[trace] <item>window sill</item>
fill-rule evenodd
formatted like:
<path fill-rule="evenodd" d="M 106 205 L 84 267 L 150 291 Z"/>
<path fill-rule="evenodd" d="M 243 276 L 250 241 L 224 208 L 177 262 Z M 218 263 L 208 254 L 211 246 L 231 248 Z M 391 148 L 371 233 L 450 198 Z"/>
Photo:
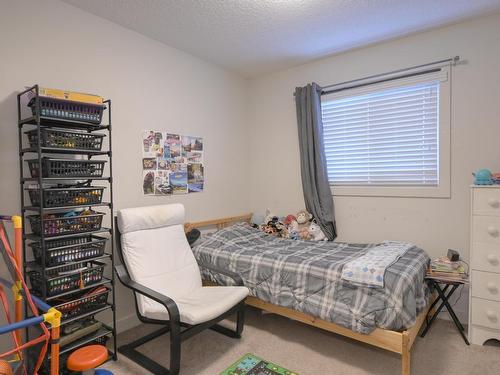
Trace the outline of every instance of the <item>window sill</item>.
<path fill-rule="evenodd" d="M 331 185 L 330 188 L 333 196 L 338 196 L 383 197 L 396 197 L 419 198 L 438 198 L 447 199 L 451 198 L 450 190 L 450 186 L 415 187 L 364 186 L 339 186 Z"/>

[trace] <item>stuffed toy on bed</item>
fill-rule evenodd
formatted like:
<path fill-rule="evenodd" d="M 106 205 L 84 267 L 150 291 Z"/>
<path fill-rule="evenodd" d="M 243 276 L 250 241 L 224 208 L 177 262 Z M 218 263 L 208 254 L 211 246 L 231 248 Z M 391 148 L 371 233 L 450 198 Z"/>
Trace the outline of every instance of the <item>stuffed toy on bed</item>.
<path fill-rule="evenodd" d="M 316 241 L 327 241 L 328 239 L 324 233 L 321 228 L 317 223 L 313 221 L 313 222 L 310 223 L 309 229 L 309 233 L 311 237 L 311 240 Z"/>
<path fill-rule="evenodd" d="M 291 220 L 289 227 L 289 231 L 297 233 L 301 240 L 308 240 L 312 237 L 309 232 L 310 220 L 312 219 L 312 215 L 306 210 L 300 210 L 295 216 L 295 220 Z"/>

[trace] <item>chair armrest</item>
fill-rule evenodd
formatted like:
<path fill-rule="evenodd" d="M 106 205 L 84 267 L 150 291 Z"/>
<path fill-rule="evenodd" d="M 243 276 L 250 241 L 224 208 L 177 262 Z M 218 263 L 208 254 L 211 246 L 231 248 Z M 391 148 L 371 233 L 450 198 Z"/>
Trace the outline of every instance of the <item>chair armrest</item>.
<path fill-rule="evenodd" d="M 236 273 L 231 271 L 222 269 L 218 267 L 201 263 L 199 265 L 202 267 L 214 272 L 227 276 L 234 280 L 237 286 L 244 286 L 243 280 L 242 279 L 239 274 Z"/>
<path fill-rule="evenodd" d="M 136 282 L 131 279 L 128 273 L 123 265 L 118 265 L 114 267 L 119 280 L 124 286 L 161 304 L 166 308 L 169 314 L 169 318 L 171 322 L 180 322 L 180 316 L 178 308 L 174 300 L 169 297 L 155 291 L 143 285 Z"/>

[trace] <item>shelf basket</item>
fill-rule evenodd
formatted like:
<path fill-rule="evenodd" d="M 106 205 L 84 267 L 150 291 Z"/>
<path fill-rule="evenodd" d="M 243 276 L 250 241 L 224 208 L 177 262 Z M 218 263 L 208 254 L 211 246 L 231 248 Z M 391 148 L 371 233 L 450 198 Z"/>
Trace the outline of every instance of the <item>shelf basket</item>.
<path fill-rule="evenodd" d="M 108 296 L 110 289 L 103 286 L 101 290 L 96 293 L 92 291 L 76 299 L 71 299 L 70 301 L 62 303 L 57 305 L 53 307 L 62 313 L 62 320 L 64 320 L 77 317 L 93 311 L 95 311 L 104 307 L 107 305 Z"/>
<path fill-rule="evenodd" d="M 42 170 L 43 172 L 42 177 L 47 178 L 61 178 L 65 177 L 76 178 L 94 178 L 102 177 L 106 161 L 102 160 L 89 160 L 67 159 L 57 159 L 44 157 L 42 160 Z M 32 178 L 39 178 L 39 164 L 38 159 L 27 160 Z"/>
<path fill-rule="evenodd" d="M 60 120 L 66 120 L 83 122 L 91 124 L 97 125 L 101 124 L 103 112 L 106 107 L 104 104 L 94 104 L 71 101 L 48 97 L 39 96 L 40 110 L 40 116 L 54 118 Z M 29 101 L 28 105 L 31 109 L 34 116 L 37 115 L 37 109 L 35 103 L 35 97 Z"/>
<path fill-rule="evenodd" d="M 29 277 L 32 289 L 37 295 L 42 295 L 43 283 L 46 283 L 46 296 L 52 296 L 80 289 L 85 287 L 102 281 L 105 264 L 98 262 L 85 262 L 83 263 L 76 263 L 59 268 L 50 270 L 46 270 L 46 278 L 44 279 L 41 273 L 36 270 L 29 272 Z"/>
<path fill-rule="evenodd" d="M 63 150 L 68 150 L 77 149 L 91 151 L 100 151 L 102 148 L 104 134 L 89 133 L 83 132 L 75 132 L 56 129 L 42 128 L 40 130 L 41 139 L 40 146 L 45 147 L 57 148 Z M 29 144 L 31 148 L 38 148 L 38 131 L 35 129 L 24 133 L 27 135 Z"/>
<path fill-rule="evenodd" d="M 102 187 L 71 185 L 64 187 L 52 187 L 43 189 L 43 204 L 44 208 L 49 208 L 73 206 L 99 204 L 102 202 L 103 191 L 106 188 Z M 37 187 L 31 187 L 27 189 L 31 202 L 33 206 L 40 206 L 40 189 Z"/>
<path fill-rule="evenodd" d="M 43 223 L 44 221 L 43 235 L 47 237 L 52 237 L 62 235 L 76 234 L 99 230 L 101 228 L 102 220 L 104 213 L 93 211 L 89 211 L 92 213 L 76 216 L 65 216 L 69 213 L 59 213 L 47 215 L 44 218 Z M 40 215 L 29 215 L 27 217 L 30 222 L 32 232 L 41 237 L 42 233 L 40 222 Z"/>
<path fill-rule="evenodd" d="M 65 263 L 81 261 L 102 256 L 104 254 L 107 238 L 93 235 L 57 240 L 45 241 L 45 263 L 46 267 L 51 267 L 60 265 Z M 28 245 L 32 248 L 35 259 L 38 264 L 42 266 L 42 247 L 40 242 L 35 242 Z"/>

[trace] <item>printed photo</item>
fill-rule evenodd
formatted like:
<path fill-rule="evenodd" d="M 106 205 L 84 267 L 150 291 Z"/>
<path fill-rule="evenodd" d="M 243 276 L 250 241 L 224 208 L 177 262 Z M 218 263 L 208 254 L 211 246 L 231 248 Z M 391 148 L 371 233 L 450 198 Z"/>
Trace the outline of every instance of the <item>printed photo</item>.
<path fill-rule="evenodd" d="M 162 132 L 150 131 L 148 131 L 147 138 L 146 138 L 150 144 L 149 149 L 149 151 L 147 155 L 154 157 L 155 156 L 163 156 L 163 136 Z"/>
<path fill-rule="evenodd" d="M 168 170 L 169 168 L 169 162 L 166 160 L 162 158 L 158 158 L 157 163 L 157 169 L 160 170 Z"/>
<path fill-rule="evenodd" d="M 187 164 L 188 186 L 188 192 L 203 192 L 204 180 L 203 165 L 199 163 Z"/>
<path fill-rule="evenodd" d="M 155 195 L 171 195 L 172 193 L 172 189 L 169 182 L 169 171 L 164 170 L 166 171 L 157 171 L 155 175 L 154 186 Z"/>
<path fill-rule="evenodd" d="M 143 132 L 142 140 L 143 142 L 143 157 L 153 157 L 157 154 L 155 153 L 157 152 L 153 151 L 153 146 L 155 138 L 155 132 L 152 130 L 148 130 Z"/>
<path fill-rule="evenodd" d="M 181 144 L 181 139 L 179 134 L 173 134 L 167 133 L 166 136 L 166 142 L 169 144 Z"/>
<path fill-rule="evenodd" d="M 194 151 L 192 152 L 188 152 L 187 155 L 187 163 L 202 163 L 203 161 L 203 153 L 198 151 Z"/>
<path fill-rule="evenodd" d="M 187 182 L 187 172 L 174 172 L 170 173 L 169 178 L 170 186 L 172 187 L 173 191 L 172 193 L 175 195 L 188 193 Z"/>
<path fill-rule="evenodd" d="M 203 143 L 202 138 L 198 137 L 186 136 L 182 136 L 182 151 L 184 155 L 186 155 L 190 152 L 195 151 L 202 151 L 203 149 Z"/>
<path fill-rule="evenodd" d="M 196 137 L 190 137 L 191 141 L 191 151 L 203 151 L 203 142 L 202 138 Z"/>
<path fill-rule="evenodd" d="M 170 146 L 166 141 L 164 144 L 164 148 L 163 152 L 164 150 L 163 157 L 165 159 L 169 159 L 170 157 Z"/>
<path fill-rule="evenodd" d="M 151 171 L 143 171 L 143 191 L 145 195 L 153 195 L 154 193 L 154 189 L 155 171 L 149 170 Z"/>
<path fill-rule="evenodd" d="M 142 165 L 143 163 L 143 169 L 145 170 L 156 169 L 157 165 L 156 158 L 143 158 Z"/>
<path fill-rule="evenodd" d="M 181 157 L 181 146 L 182 145 L 173 143 L 171 144 L 170 145 L 170 158 L 173 159 L 179 157 Z"/>
<path fill-rule="evenodd" d="M 188 155 L 186 154 L 191 151 L 191 137 L 187 136 L 183 136 L 181 137 L 182 145 L 182 155 L 184 156 Z"/>

